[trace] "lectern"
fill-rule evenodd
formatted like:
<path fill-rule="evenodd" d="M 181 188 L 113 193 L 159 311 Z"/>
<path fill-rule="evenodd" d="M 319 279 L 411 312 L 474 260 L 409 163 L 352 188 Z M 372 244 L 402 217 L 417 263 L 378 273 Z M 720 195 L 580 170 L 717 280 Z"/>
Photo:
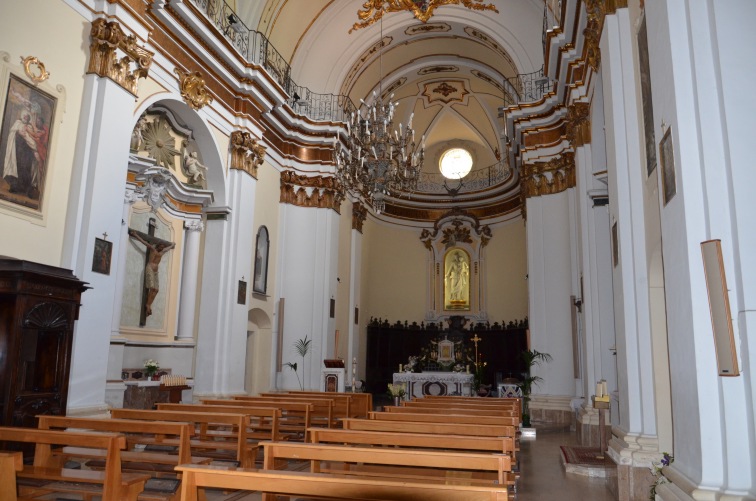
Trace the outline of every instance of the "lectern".
<path fill-rule="evenodd" d="M 0 256 L 0 424 L 7 426 L 37 427 L 36 414 L 65 415 L 66 409 L 74 325 L 78 315 L 81 294 L 89 287 L 74 276 L 71 270 Z"/>

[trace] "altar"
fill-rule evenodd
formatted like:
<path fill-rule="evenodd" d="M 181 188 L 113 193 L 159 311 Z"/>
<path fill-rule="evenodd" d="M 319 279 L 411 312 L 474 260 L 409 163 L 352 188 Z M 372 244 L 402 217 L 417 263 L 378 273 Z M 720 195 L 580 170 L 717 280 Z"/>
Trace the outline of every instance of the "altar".
<path fill-rule="evenodd" d="M 426 395 L 431 395 L 435 396 L 444 395 L 451 395 L 470 396 L 474 377 L 473 374 L 454 372 L 425 372 L 419 373 L 405 372 L 393 373 L 393 384 L 404 384 L 407 389 L 406 398 L 421 398 Z"/>

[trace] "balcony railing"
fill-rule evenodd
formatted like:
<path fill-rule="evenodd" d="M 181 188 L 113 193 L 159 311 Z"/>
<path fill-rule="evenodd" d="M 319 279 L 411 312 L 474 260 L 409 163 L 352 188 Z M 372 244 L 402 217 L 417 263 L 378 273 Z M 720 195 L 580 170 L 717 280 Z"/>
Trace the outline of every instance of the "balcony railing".
<path fill-rule="evenodd" d="M 506 78 L 504 81 L 505 92 L 504 93 L 504 106 L 507 107 L 516 105 L 522 103 L 534 102 L 538 101 L 547 93 L 553 90 L 555 82 L 544 75 L 543 66 L 541 69 L 532 73 L 520 74 L 513 78 Z"/>
<path fill-rule="evenodd" d="M 547 35 L 548 31 L 561 25 L 562 4 L 562 0 L 546 0 L 544 6 L 543 22 L 542 43 L 545 57 L 546 51 L 546 44 L 548 39 Z"/>
<path fill-rule="evenodd" d="M 192 0 L 195 6 L 207 16 L 213 23 L 222 35 L 226 37 L 245 60 L 263 67 L 267 72 L 285 91 L 289 95 L 292 108 L 298 113 L 314 120 L 323 121 L 347 121 L 347 116 L 357 109 L 348 96 L 316 93 L 305 87 L 297 85 L 291 78 L 291 67 L 283 57 L 262 33 L 249 29 L 239 18 L 231 7 L 223 0 Z"/>
<path fill-rule="evenodd" d="M 449 179 L 445 178 L 441 173 L 421 173 L 419 178 L 417 187 L 415 191 L 419 193 L 432 194 L 468 193 L 483 190 L 500 184 L 507 180 L 511 174 L 511 169 L 503 162 L 497 162 L 496 164 L 482 169 L 478 169 L 473 171 L 461 180 Z"/>

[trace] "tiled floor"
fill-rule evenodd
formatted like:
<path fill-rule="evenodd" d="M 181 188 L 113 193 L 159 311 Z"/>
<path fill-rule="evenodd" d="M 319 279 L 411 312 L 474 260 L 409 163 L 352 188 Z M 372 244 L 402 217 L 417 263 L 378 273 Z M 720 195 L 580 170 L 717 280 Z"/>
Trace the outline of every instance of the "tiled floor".
<path fill-rule="evenodd" d="M 558 428 L 538 428 L 536 440 L 521 440 L 519 459 L 521 474 L 517 488 L 516 501 L 613 501 L 614 497 L 607 488 L 605 479 L 586 476 L 565 472 L 560 460 L 560 445 L 577 445 L 575 433 Z M 209 501 L 232 500 L 256 501 L 262 497 L 258 494 L 254 493 L 245 496 L 233 495 L 222 496 L 215 494 L 208 495 Z"/>

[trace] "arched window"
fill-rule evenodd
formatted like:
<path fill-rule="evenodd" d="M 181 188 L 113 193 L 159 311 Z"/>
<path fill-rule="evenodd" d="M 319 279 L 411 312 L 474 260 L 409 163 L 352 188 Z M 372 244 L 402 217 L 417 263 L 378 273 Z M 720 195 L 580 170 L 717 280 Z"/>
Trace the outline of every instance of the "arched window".
<path fill-rule="evenodd" d="M 261 226 L 258 231 L 257 235 L 253 287 L 253 291 L 257 293 L 265 294 L 267 289 L 268 259 L 270 242 L 267 227 Z"/>

